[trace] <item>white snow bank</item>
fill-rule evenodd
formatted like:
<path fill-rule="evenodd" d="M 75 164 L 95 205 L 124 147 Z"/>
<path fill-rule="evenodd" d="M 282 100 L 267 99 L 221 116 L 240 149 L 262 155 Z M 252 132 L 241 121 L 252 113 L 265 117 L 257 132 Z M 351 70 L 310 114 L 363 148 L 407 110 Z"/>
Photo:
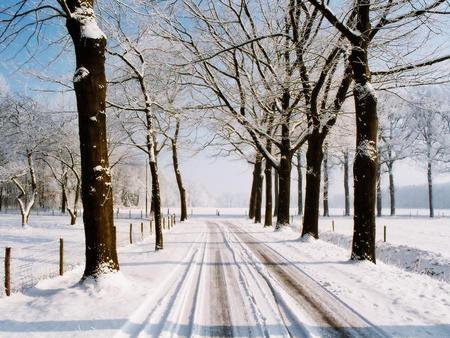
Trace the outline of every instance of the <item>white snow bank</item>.
<path fill-rule="evenodd" d="M 422 250 L 404 245 L 395 245 L 377 240 L 376 247 L 376 255 L 377 259 L 385 263 L 399 267 L 407 271 L 422 274 L 424 274 L 442 281 L 450 282 L 450 260 L 440 254 Z M 352 243 L 352 237 L 347 235 L 327 231 L 320 234 L 320 239 L 334 244 L 346 249 L 350 250 Z"/>

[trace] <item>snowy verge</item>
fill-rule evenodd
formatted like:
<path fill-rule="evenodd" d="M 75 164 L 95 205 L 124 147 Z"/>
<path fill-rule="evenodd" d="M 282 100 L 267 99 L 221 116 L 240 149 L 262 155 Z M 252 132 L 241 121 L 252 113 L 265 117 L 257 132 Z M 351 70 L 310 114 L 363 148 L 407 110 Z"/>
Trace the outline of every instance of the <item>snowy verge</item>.
<path fill-rule="evenodd" d="M 404 245 L 395 245 L 377 240 L 376 247 L 376 255 L 377 259 L 387 264 L 395 266 L 410 272 L 427 275 L 433 278 L 450 283 L 450 260 L 440 254 L 422 250 Z M 352 237 L 350 236 L 328 231 L 320 233 L 320 239 L 331 243 L 343 248 L 350 250 L 352 243 Z"/>

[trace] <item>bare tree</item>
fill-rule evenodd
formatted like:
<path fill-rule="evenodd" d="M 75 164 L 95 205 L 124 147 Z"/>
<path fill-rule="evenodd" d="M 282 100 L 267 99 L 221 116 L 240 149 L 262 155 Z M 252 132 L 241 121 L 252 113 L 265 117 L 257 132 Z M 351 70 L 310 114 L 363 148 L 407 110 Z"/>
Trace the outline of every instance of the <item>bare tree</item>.
<path fill-rule="evenodd" d="M 354 232 L 352 250 L 352 259 L 375 261 L 375 207 L 378 157 L 377 152 L 378 123 L 377 112 L 377 102 L 376 93 L 371 83 L 371 73 L 369 69 L 369 48 L 374 37 L 381 31 L 400 24 L 407 25 L 419 17 L 429 15 L 441 5 L 445 5 L 445 1 L 441 0 L 432 1 L 423 5 L 419 9 L 411 3 L 409 8 L 404 8 L 404 2 L 386 1 L 385 5 L 376 7 L 379 15 L 373 15 L 370 0 L 355 0 L 350 11 L 355 14 L 356 25 L 354 29 L 332 11 L 328 5 L 321 1 L 315 0 L 307 0 L 326 17 L 326 19 L 351 43 L 351 50 L 349 58 L 354 84 L 353 92 L 356 114 L 356 150 L 353 169 L 354 179 Z M 414 65 L 399 66 L 394 72 L 416 68 Z M 377 17 L 377 23 L 372 27 L 372 18 Z M 432 64 L 432 60 L 419 65 Z"/>
<path fill-rule="evenodd" d="M 77 100 L 81 156 L 82 199 L 84 208 L 83 218 L 85 227 L 86 262 L 83 279 L 90 277 L 94 278 L 109 271 L 117 271 L 119 267 L 116 250 L 111 180 L 108 161 L 108 152 L 106 136 L 105 102 L 106 92 L 106 81 L 104 65 L 105 55 L 106 37 L 97 25 L 94 9 L 95 0 L 59 0 L 56 5 L 49 1 L 35 1 L 19 0 L 12 6 L 4 5 L 0 6 L 0 13 L 2 25 L 0 36 L 2 43 L 22 42 L 21 35 L 27 36 L 39 36 L 42 26 L 51 20 L 65 19 L 66 27 L 74 46 L 76 62 L 76 69 L 73 80 L 74 87 Z"/>

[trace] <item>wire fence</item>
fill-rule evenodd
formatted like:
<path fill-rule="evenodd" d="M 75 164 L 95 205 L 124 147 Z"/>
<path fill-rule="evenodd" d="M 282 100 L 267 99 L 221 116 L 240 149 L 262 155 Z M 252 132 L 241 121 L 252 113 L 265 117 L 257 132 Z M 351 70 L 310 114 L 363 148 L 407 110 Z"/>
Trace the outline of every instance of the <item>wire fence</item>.
<path fill-rule="evenodd" d="M 43 243 L 24 246 L 11 247 L 10 270 L 10 293 L 21 292 L 34 286 L 41 280 L 58 276 L 60 273 L 60 239 L 44 242 Z M 154 220 L 141 219 L 140 221 L 116 226 L 116 245 L 119 248 L 138 243 L 155 235 Z M 63 271 L 67 272 L 84 263 L 85 257 L 84 242 L 76 241 L 67 239 L 64 243 L 64 248 Z M 3 281 L 6 281 L 5 268 L 5 249 L 0 250 L 0 276 L 3 276 Z M 175 216 L 174 214 L 164 218 L 164 230 L 170 230 L 173 226 L 175 222 Z M 4 296 L 5 292 L 1 292 L 0 297 Z"/>

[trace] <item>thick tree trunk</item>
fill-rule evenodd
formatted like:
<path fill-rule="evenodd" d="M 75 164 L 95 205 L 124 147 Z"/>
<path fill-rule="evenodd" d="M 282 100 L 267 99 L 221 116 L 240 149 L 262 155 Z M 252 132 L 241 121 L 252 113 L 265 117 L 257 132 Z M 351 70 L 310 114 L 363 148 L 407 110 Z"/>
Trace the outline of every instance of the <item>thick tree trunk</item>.
<path fill-rule="evenodd" d="M 350 206 L 349 185 L 349 172 L 348 174 L 349 168 L 349 155 L 347 150 L 345 151 L 344 152 L 344 185 L 345 205 L 345 216 L 349 216 L 350 214 Z"/>
<path fill-rule="evenodd" d="M 279 178 L 279 184 L 278 211 L 277 218 L 276 229 L 279 229 L 283 226 L 289 225 L 290 221 L 290 190 L 291 176 L 292 156 L 289 154 L 283 154 L 282 152 L 280 160 L 280 166 L 278 174 Z"/>
<path fill-rule="evenodd" d="M 390 199 L 390 214 L 391 216 L 395 216 L 396 211 L 395 208 L 395 186 L 394 181 L 393 166 L 394 162 L 392 161 L 388 163 L 389 185 Z"/>
<path fill-rule="evenodd" d="M 301 158 L 302 156 L 301 147 L 297 152 L 297 166 L 298 186 L 298 215 L 302 215 L 303 213 L 303 191 L 302 187 L 303 183 L 301 165 L 302 167 L 302 162 Z"/>
<path fill-rule="evenodd" d="M 257 157 L 255 163 L 255 169 L 254 173 L 256 181 L 255 194 L 255 223 L 261 223 L 261 219 L 262 199 L 263 179 L 262 170 L 262 157 L 258 152 Z"/>
<path fill-rule="evenodd" d="M 66 24 L 74 45 L 76 57 L 76 70 L 73 81 L 77 102 L 78 112 L 80 144 L 83 215 L 85 234 L 86 262 L 83 279 L 91 277 L 95 278 L 106 272 L 119 270 L 115 239 L 115 229 L 113 219 L 113 197 L 108 157 L 106 127 L 105 100 L 106 96 L 105 57 L 106 38 L 97 25 L 93 11 L 94 5 L 93 0 L 68 0 L 67 4 L 70 11 L 77 14 L 68 18 Z"/>
<path fill-rule="evenodd" d="M 378 162 L 377 167 L 377 174 L 376 193 L 376 202 L 377 212 L 377 216 L 380 217 L 382 216 L 382 200 L 381 181 L 381 166 L 380 162 Z"/>
<path fill-rule="evenodd" d="M 273 214 L 276 216 L 278 215 L 279 197 L 279 179 L 278 170 L 274 170 L 274 210 Z"/>
<path fill-rule="evenodd" d="M 308 139 L 308 145 L 306 155 L 306 179 L 305 200 L 303 222 L 302 236 L 309 235 L 313 236 L 315 238 L 319 238 L 318 229 L 319 208 L 320 198 L 321 168 L 323 156 L 323 151 L 322 147 L 324 139 L 322 135 L 317 132 L 313 132 Z"/>
<path fill-rule="evenodd" d="M 433 192 L 432 173 L 432 165 L 431 160 L 428 160 L 427 167 L 427 171 L 428 189 L 429 209 L 429 215 L 432 219 L 434 216 L 433 197 Z"/>
<path fill-rule="evenodd" d="M 355 83 L 353 91 L 356 115 L 356 149 L 353 168 L 354 182 L 354 228 L 351 259 L 360 260 L 369 260 L 375 263 L 375 232 L 376 228 L 375 217 L 375 211 L 378 157 L 377 150 L 378 123 L 377 112 L 377 100 L 375 91 L 370 82 L 370 73 L 368 65 L 368 46 L 370 27 L 370 0 L 358 0 L 355 4 L 358 8 L 356 30 L 361 32 L 361 36 L 352 42 L 352 48 L 350 59 Z"/>
<path fill-rule="evenodd" d="M 328 164 L 328 146 L 326 143 L 324 147 L 323 166 L 324 173 L 323 190 L 323 216 L 325 217 L 329 217 L 329 202 L 328 197 L 329 185 Z"/>
<path fill-rule="evenodd" d="M 178 188 L 180 196 L 180 203 L 181 209 L 180 220 L 181 222 L 187 220 L 187 213 L 186 192 L 183 183 L 181 173 L 179 168 L 177 150 L 177 142 L 180 125 L 179 121 L 177 121 L 176 126 L 175 136 L 172 140 L 172 152 L 173 166 L 177 183 Z"/>

